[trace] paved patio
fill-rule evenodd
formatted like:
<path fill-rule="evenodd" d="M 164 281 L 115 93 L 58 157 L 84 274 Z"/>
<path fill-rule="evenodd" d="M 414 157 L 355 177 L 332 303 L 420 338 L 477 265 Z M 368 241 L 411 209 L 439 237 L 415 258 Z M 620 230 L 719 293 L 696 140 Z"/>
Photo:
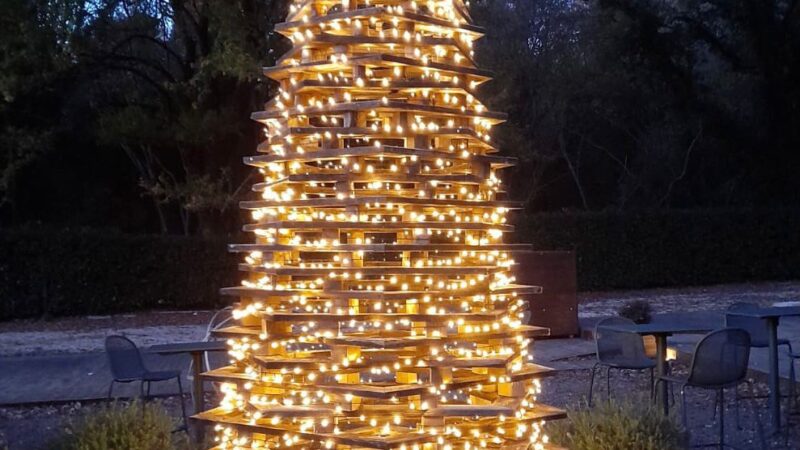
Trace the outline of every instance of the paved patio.
<path fill-rule="evenodd" d="M 105 399 L 111 376 L 105 354 L 97 351 L 83 353 L 47 354 L 36 356 L 14 356 L 0 357 L 0 405 L 51 402 L 82 401 Z M 591 359 L 578 357 L 594 353 L 594 341 L 583 339 L 553 339 L 536 341 L 534 348 L 534 357 L 537 362 L 562 370 L 588 369 L 595 362 Z M 680 321 L 686 323 L 700 323 L 720 327 L 724 322 L 724 311 L 695 311 L 684 313 L 670 313 L 655 315 L 653 321 Z M 164 356 L 149 354 L 145 356 L 147 364 L 154 370 L 183 369 L 184 375 L 188 372 L 190 358 L 186 355 Z M 783 318 L 778 334 L 791 340 L 796 349 L 800 349 L 800 318 Z M 680 335 L 669 338 L 669 346 L 683 353 L 691 353 L 700 335 Z M 767 349 L 752 349 L 750 367 L 755 370 L 766 373 L 768 369 Z M 169 395 L 177 393 L 177 387 L 174 383 L 166 382 L 153 384 L 153 392 L 157 395 Z M 122 396 L 137 395 L 138 385 L 115 385 L 115 392 Z M 582 327 L 592 329 L 599 317 L 582 319 Z M 781 358 L 781 376 L 788 377 L 788 358 Z M 224 356 L 216 355 L 214 364 L 224 364 Z M 185 392 L 189 392 L 189 380 L 184 380 Z"/>

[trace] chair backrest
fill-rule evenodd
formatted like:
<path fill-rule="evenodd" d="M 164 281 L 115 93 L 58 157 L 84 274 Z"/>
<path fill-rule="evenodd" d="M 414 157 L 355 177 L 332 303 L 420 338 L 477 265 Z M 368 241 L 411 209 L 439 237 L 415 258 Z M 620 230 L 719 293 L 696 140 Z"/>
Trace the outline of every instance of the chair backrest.
<path fill-rule="evenodd" d="M 742 329 L 748 332 L 750 336 L 751 346 L 756 347 L 768 347 L 769 333 L 769 329 L 767 321 L 762 319 L 731 314 L 726 313 L 725 320 L 725 326 L 728 328 L 735 328 Z M 733 304 L 728 307 L 727 312 L 732 312 L 736 311 L 743 312 L 758 309 L 758 305 L 747 303 L 738 302 Z"/>
<path fill-rule="evenodd" d="M 596 326 L 595 331 L 596 353 L 598 361 L 604 363 L 611 363 L 635 360 L 640 360 L 646 357 L 643 341 L 641 336 L 634 333 L 611 330 L 605 327 L 616 325 L 636 325 L 632 320 L 620 317 L 613 317 L 599 321 Z"/>
<path fill-rule="evenodd" d="M 719 387 L 733 384 L 742 380 L 746 376 L 750 351 L 750 336 L 746 330 L 734 328 L 724 328 L 710 333 L 703 337 L 697 344 L 689 371 L 688 384 L 693 385 L 711 387 Z"/>
<path fill-rule="evenodd" d="M 117 335 L 107 336 L 105 342 L 105 346 L 109 361 L 112 373 L 115 379 L 136 379 L 141 377 L 146 371 L 140 352 L 136 345 L 129 339 L 123 336 Z"/>

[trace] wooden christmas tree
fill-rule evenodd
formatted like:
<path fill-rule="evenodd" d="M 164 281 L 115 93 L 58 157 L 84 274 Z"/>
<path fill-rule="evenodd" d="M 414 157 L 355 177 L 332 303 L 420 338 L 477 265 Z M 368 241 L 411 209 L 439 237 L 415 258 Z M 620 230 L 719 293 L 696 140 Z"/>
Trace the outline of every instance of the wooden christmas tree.
<path fill-rule="evenodd" d="M 252 117 L 265 125 L 266 140 L 246 163 L 258 168 L 264 180 L 253 186 L 261 199 L 242 203 L 255 222 L 243 228 L 255 235 L 255 243 L 230 247 L 245 256 L 240 268 L 248 274 L 242 286 L 223 289 L 223 293 L 240 298 L 234 314 L 240 325 L 217 331 L 228 338 L 232 365 L 205 373 L 206 379 L 220 382 L 224 396 L 219 406 L 196 417 L 214 422 L 218 449 L 287 448 L 445 450 L 544 448 L 547 440 L 540 425 L 545 419 L 563 417 L 563 411 L 537 403 L 538 379 L 551 371 L 530 362 L 530 340 L 548 330 L 524 324 L 528 296 L 538 288 L 514 284 L 512 252 L 528 249 L 527 245 L 503 244 L 503 233 L 511 230 L 505 215 L 515 205 L 503 199 L 496 171 L 513 164 L 510 158 L 496 156 L 489 132 L 505 115 L 487 110 L 473 95 L 490 74 L 475 67 L 472 46 L 481 35 L 462 0 L 298 0 L 291 7 L 288 20 L 275 28 L 291 40 L 294 47 L 264 74 L 280 83 L 279 95 Z"/>

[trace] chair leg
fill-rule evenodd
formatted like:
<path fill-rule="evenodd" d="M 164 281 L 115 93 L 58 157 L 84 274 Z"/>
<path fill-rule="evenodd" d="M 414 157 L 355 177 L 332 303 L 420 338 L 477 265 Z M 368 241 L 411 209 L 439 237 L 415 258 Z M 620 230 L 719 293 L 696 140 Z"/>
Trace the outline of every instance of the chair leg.
<path fill-rule="evenodd" d="M 719 433 L 719 447 L 721 450 L 725 447 L 724 438 L 724 395 L 724 389 L 719 389 L 719 402 L 720 410 Z"/>
<path fill-rule="evenodd" d="M 737 429 L 742 430 L 741 422 L 739 405 L 740 397 L 738 387 L 737 385 L 733 387 L 734 393 L 734 398 L 735 416 Z"/>
<path fill-rule="evenodd" d="M 788 345 L 790 354 L 789 363 L 790 367 L 789 369 L 790 383 L 790 387 L 789 391 L 790 399 L 789 406 L 793 409 L 797 408 L 796 386 L 795 365 L 795 360 L 790 356 L 793 352 L 792 347 L 790 342 Z"/>
<path fill-rule="evenodd" d="M 610 402 L 611 400 L 611 390 L 610 377 L 611 369 L 610 365 L 607 369 L 606 379 L 607 383 L 607 401 Z"/>
<path fill-rule="evenodd" d="M 687 415 L 687 408 L 685 391 L 687 386 L 682 386 L 680 390 L 681 402 L 682 402 L 681 406 L 682 416 L 682 425 L 685 431 L 687 429 L 688 424 Z"/>
<path fill-rule="evenodd" d="M 146 398 L 150 398 L 151 383 L 149 380 L 146 385 Z"/>
<path fill-rule="evenodd" d="M 653 396 L 655 391 L 654 382 L 654 368 L 651 367 L 650 370 L 650 393 L 651 399 Z"/>
<path fill-rule="evenodd" d="M 592 405 L 593 389 L 595 377 L 598 366 L 597 362 L 592 368 L 591 371 L 590 382 L 588 396 L 588 406 L 591 407 Z"/>
<path fill-rule="evenodd" d="M 112 393 L 115 380 L 112 380 L 110 384 L 109 385 L 107 397 L 109 401 L 110 400 L 112 399 Z"/>
<path fill-rule="evenodd" d="M 716 420 L 717 414 L 717 407 L 719 403 L 719 390 L 718 390 L 715 392 L 714 409 L 712 417 L 712 421 L 715 420 Z"/>
<path fill-rule="evenodd" d="M 180 400 L 182 417 L 183 421 L 183 427 L 188 430 L 188 424 L 187 420 L 184 395 L 182 387 L 181 376 L 180 373 L 176 378 L 178 383 Z"/>
<path fill-rule="evenodd" d="M 791 385 L 790 389 L 791 401 L 791 405 L 793 409 L 797 409 L 798 405 L 798 400 L 796 392 L 796 382 L 795 365 L 795 361 L 793 357 L 790 361 L 790 379 Z"/>
<path fill-rule="evenodd" d="M 651 402 L 654 403 L 656 402 L 656 398 L 658 390 L 659 383 L 664 382 L 664 381 L 659 378 L 660 379 L 656 379 L 653 386 L 653 390 L 651 392 Z"/>

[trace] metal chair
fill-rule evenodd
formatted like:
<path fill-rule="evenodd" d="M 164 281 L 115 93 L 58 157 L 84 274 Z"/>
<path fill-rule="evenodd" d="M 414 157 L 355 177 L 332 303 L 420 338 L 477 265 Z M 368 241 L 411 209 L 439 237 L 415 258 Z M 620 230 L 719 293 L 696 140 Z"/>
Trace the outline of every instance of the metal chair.
<path fill-rule="evenodd" d="M 650 388 L 652 396 L 654 384 L 654 369 L 656 365 L 656 361 L 646 356 L 642 337 L 634 333 L 615 331 L 604 327 L 616 325 L 635 325 L 633 321 L 620 317 L 602 319 L 597 324 L 595 330 L 596 354 L 597 361 L 592 368 L 588 399 L 588 405 L 592 406 L 592 401 L 594 381 L 598 367 L 606 366 L 607 390 L 608 398 L 611 398 L 610 373 L 612 369 L 623 370 L 650 370 Z"/>
<path fill-rule="evenodd" d="M 691 387 L 716 390 L 715 411 L 717 401 L 720 409 L 719 443 L 695 445 L 700 447 L 715 446 L 722 448 L 726 445 L 724 441 L 724 389 L 733 387 L 735 391 L 740 384 L 746 383 L 752 392 L 753 386 L 746 378 L 751 344 L 750 335 L 743 329 L 726 328 L 710 332 L 697 343 L 687 377 L 683 377 L 671 375 L 661 376 L 656 383 L 664 382 L 679 384 L 682 406 L 682 422 L 685 429 L 687 425 L 686 388 Z M 754 402 L 754 411 L 758 426 L 758 431 L 763 445 L 763 432 L 757 411 L 757 406 Z M 736 413 L 738 418 L 739 398 L 737 394 L 735 402 Z"/>
<path fill-rule="evenodd" d="M 187 424 L 180 370 L 166 371 L 150 371 L 146 367 L 138 347 L 127 337 L 116 335 L 106 337 L 105 347 L 113 377 L 108 390 L 108 399 L 112 398 L 114 383 L 123 383 L 140 382 L 140 393 L 144 403 L 150 395 L 151 383 L 176 379 L 178 384 L 183 422 Z"/>
<path fill-rule="evenodd" d="M 749 333 L 751 341 L 751 347 L 758 348 L 769 348 L 769 327 L 766 320 L 725 313 L 725 326 L 729 328 L 737 328 L 745 330 Z M 794 354 L 790 340 L 779 338 L 777 342 L 778 347 L 787 346 L 790 366 L 789 375 L 791 380 L 789 397 L 794 400 L 795 394 L 795 387 L 796 379 L 793 361 L 794 358 L 800 358 L 800 354 Z M 760 308 L 759 306 L 751 303 L 738 302 L 729 306 L 727 312 L 739 311 L 741 312 Z"/>

